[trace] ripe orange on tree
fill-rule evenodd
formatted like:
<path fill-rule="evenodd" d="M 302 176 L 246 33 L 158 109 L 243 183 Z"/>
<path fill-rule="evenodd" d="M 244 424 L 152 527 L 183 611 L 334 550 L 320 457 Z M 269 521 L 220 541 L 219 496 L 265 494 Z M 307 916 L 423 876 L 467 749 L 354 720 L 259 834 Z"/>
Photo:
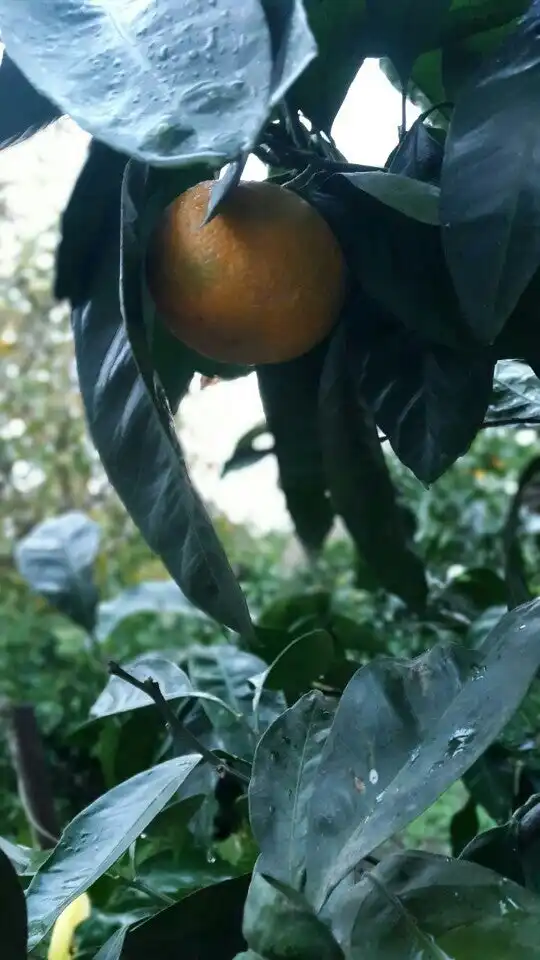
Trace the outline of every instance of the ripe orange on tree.
<path fill-rule="evenodd" d="M 176 337 L 198 353 L 217 361 L 252 365 L 287 361 L 302 355 L 326 337 L 338 319 L 345 295 L 346 269 L 342 251 L 330 227 L 314 207 L 293 192 L 270 182 L 242 182 L 229 192 L 218 214 L 203 227 L 212 181 L 205 181 L 187 190 L 168 206 L 157 224 L 148 250 L 147 275 L 148 287 L 164 323 Z"/>

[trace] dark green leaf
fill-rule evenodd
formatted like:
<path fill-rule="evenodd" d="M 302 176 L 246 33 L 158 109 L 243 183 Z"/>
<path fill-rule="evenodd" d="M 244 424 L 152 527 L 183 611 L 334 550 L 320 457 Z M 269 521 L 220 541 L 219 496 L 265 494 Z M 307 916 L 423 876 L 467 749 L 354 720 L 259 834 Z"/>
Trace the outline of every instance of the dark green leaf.
<path fill-rule="evenodd" d="M 157 7 L 134 8 L 129 0 L 103 0 L 89 12 L 76 0 L 64 0 L 61 8 L 43 4 L 38 0 L 21 0 L 15 5 L 5 0 L 0 5 L 3 38 L 15 62 L 25 71 L 32 82 L 84 128 L 110 146 L 155 165 L 177 165 L 199 159 L 210 160 L 217 166 L 251 147 L 269 115 L 276 93 L 269 30 L 260 2 L 247 0 L 232 14 L 228 2 L 221 0 L 196 8 L 189 6 L 179 14 L 177 0 L 165 0 Z M 287 62 L 280 74 L 280 95 L 314 56 L 316 50 L 306 24 L 295 21 L 294 44 L 286 44 Z"/>
<path fill-rule="evenodd" d="M 302 889 L 305 872 L 306 840 L 309 804 L 312 796 L 314 779 L 320 759 L 322 747 L 331 725 L 335 706 L 333 702 L 317 691 L 312 691 L 281 715 L 267 730 L 258 745 L 254 760 L 249 790 L 250 816 L 251 827 L 261 853 L 260 864 L 261 871 L 298 889 Z"/>
<path fill-rule="evenodd" d="M 531 598 L 531 592 L 528 587 L 525 561 L 519 540 L 521 514 L 522 508 L 526 507 L 528 502 L 536 506 L 540 484 L 540 458 L 536 457 L 527 465 L 520 478 L 518 488 L 511 502 L 504 530 L 504 548 L 505 574 L 509 607 L 515 606 L 526 601 Z"/>
<path fill-rule="evenodd" d="M 361 190 L 398 213 L 426 225 L 437 226 L 439 222 L 439 202 L 440 194 L 437 186 L 420 180 L 411 178 L 410 175 L 379 171 L 371 172 L 355 172 L 348 174 L 342 174 L 356 189 Z"/>
<path fill-rule="evenodd" d="M 332 598 L 330 593 L 320 589 L 316 589 L 289 596 L 285 595 L 277 599 L 269 606 L 264 609 L 259 619 L 259 626 L 296 634 L 309 625 L 318 626 L 324 626 L 328 621 L 330 615 Z"/>
<path fill-rule="evenodd" d="M 242 469 L 255 464 L 270 454 L 274 453 L 274 447 L 271 440 L 266 423 L 264 422 L 254 427 L 241 437 L 237 443 L 232 454 L 225 463 L 222 470 L 222 477 L 235 470 Z M 269 442 L 265 443 L 263 438 L 268 438 Z M 263 439 L 263 445 L 259 444 Z M 258 441 L 257 447 L 254 445 Z"/>
<path fill-rule="evenodd" d="M 299 897 L 289 897 L 280 889 L 268 882 L 261 874 L 262 866 L 260 860 L 253 875 L 244 910 L 243 931 L 247 943 L 258 953 L 269 960 L 315 960 L 343 960 L 343 953 L 328 929 L 311 911 L 308 905 Z"/>
<path fill-rule="evenodd" d="M 90 144 L 86 160 L 80 172 L 61 220 L 61 236 L 56 255 L 55 296 L 59 299 L 69 299 L 72 307 L 81 306 L 90 297 L 103 252 L 103 247 L 107 245 L 109 229 L 114 231 L 120 215 L 121 185 L 127 158 L 94 139 Z"/>
<path fill-rule="evenodd" d="M 483 422 L 491 394 L 494 360 L 484 349 L 459 351 L 440 345 L 426 342 L 389 318 L 364 298 L 348 316 L 348 362 L 357 395 L 367 401 L 377 424 L 384 432 L 399 459 L 423 482 L 431 483 L 444 473 L 469 447 Z"/>
<path fill-rule="evenodd" d="M 406 87 L 413 64 L 419 53 L 437 44 L 446 15 L 451 5 L 451 0 L 365 0 L 367 28 L 378 41 L 383 52 L 392 60 L 399 74 L 403 87 Z"/>
<path fill-rule="evenodd" d="M 536 894 L 540 895 L 540 794 L 535 794 L 525 805 L 516 812 L 512 820 L 517 832 L 521 866 L 523 873 L 523 881 L 525 886 Z"/>
<path fill-rule="evenodd" d="M 540 905 L 537 899 L 519 886 L 477 865 L 421 852 L 389 856 L 365 876 L 352 890 L 333 919 L 334 934 L 352 960 L 401 960 L 405 957 L 421 957 L 425 960 L 441 960 L 450 956 L 455 960 L 472 960 L 483 956 L 492 960 L 537 960 L 540 929 Z"/>
<path fill-rule="evenodd" d="M 524 876 L 520 861 L 518 845 L 518 837 L 515 825 L 510 822 L 502 826 L 498 826 L 488 830 L 473 838 L 460 853 L 460 859 L 478 864 L 524 886 Z"/>
<path fill-rule="evenodd" d="M 320 418 L 324 465 L 334 508 L 344 521 L 362 557 L 373 570 L 382 586 L 399 595 L 414 607 L 421 608 L 426 601 L 427 587 L 423 565 L 410 547 L 392 481 L 381 448 L 373 416 L 356 385 L 358 357 L 350 358 L 345 328 L 342 324 L 334 335 L 327 356 L 320 387 Z"/>
<path fill-rule="evenodd" d="M 312 683 L 322 678 L 334 660 L 335 654 L 335 645 L 332 637 L 326 630 L 315 629 L 291 641 L 285 649 L 281 651 L 268 669 L 261 677 L 254 702 L 254 709 L 257 710 L 263 689 L 282 690 L 289 705 L 293 703 L 311 687 Z"/>
<path fill-rule="evenodd" d="M 455 858 L 460 855 L 462 851 L 467 845 L 478 833 L 479 825 L 476 801 L 470 796 L 461 809 L 456 812 L 452 818 L 450 825 L 450 837 L 452 854 Z"/>
<path fill-rule="evenodd" d="M 188 896 L 128 931 L 121 956 L 123 960 L 149 960 L 152 956 L 164 960 L 197 960 L 234 960 L 235 955 L 246 946 L 242 933 L 242 919 L 245 900 L 249 888 L 250 876 L 243 876 L 204 888 Z"/>
<path fill-rule="evenodd" d="M 344 692 L 318 768 L 311 805 L 307 850 L 307 882 L 311 900 L 320 907 L 329 894 L 361 859 L 419 815 L 478 759 L 507 723 L 524 696 L 540 664 L 540 649 L 536 639 L 540 618 L 540 601 L 535 601 L 507 614 L 474 654 L 444 641 L 413 662 L 387 659 L 376 660 L 356 673 Z"/>
<path fill-rule="evenodd" d="M 456 104 L 447 140 L 441 182 L 441 218 L 446 255 L 463 310 L 471 329 L 479 340 L 489 343 L 493 341 L 514 309 L 540 263 L 540 192 L 538 188 L 539 163 L 538 137 L 534 118 L 540 89 L 540 57 L 537 40 L 540 5 L 534 0 L 522 22 L 474 77 L 474 81 L 463 90 Z"/>
<path fill-rule="evenodd" d="M 72 311 L 79 381 L 91 434 L 111 482 L 151 547 L 156 552 L 189 599 L 210 615 L 243 633 L 251 633 L 251 626 L 245 602 L 205 509 L 191 484 L 179 445 L 162 396 L 160 413 L 136 363 L 121 318 L 118 287 L 119 265 L 117 256 L 118 237 L 113 233 L 103 255 L 92 298 L 84 307 Z M 187 387 L 194 368 L 187 366 L 176 371 L 175 394 L 180 395 Z"/>
<path fill-rule="evenodd" d="M 0 926 L 2 942 L 2 960 L 26 960 L 27 954 L 27 919 L 25 897 L 15 869 L 7 855 L 0 848 Z"/>
<path fill-rule="evenodd" d="M 513 809 L 516 780 L 516 774 L 515 765 L 508 755 L 507 751 L 503 750 L 499 744 L 494 744 L 464 773 L 463 780 L 468 790 L 477 803 L 484 807 L 490 816 L 495 820 L 502 823 L 508 819 Z"/>
<path fill-rule="evenodd" d="M 429 183 L 438 184 L 444 155 L 444 145 L 426 125 L 422 118 L 418 118 L 393 152 L 387 163 L 387 168 L 389 172 Z"/>
<path fill-rule="evenodd" d="M 496 364 L 492 399 L 486 417 L 486 424 L 493 425 L 503 424 L 509 420 L 526 422 L 540 422 L 540 382 L 538 378 L 526 364 L 513 360 L 503 360 Z"/>
<path fill-rule="evenodd" d="M 116 931 L 112 935 L 100 949 L 93 960 L 117 960 L 121 957 L 128 927 L 122 927 Z"/>
<path fill-rule="evenodd" d="M 273 65 L 271 83 L 273 103 L 278 103 L 291 86 L 317 56 L 317 45 L 308 25 L 303 0 L 260 0 L 265 15 L 270 35 Z"/>
<path fill-rule="evenodd" d="M 20 573 L 35 591 L 39 593 L 58 609 L 90 633 L 93 629 L 95 622 L 98 594 L 93 578 L 93 565 L 99 549 L 100 537 L 99 525 L 81 512 L 72 511 L 38 524 L 15 548 L 15 560 Z"/>
<path fill-rule="evenodd" d="M 107 792 L 76 816 L 66 828 L 51 855 L 35 875 L 28 889 L 27 896 L 30 935 L 29 944 L 31 950 L 43 939 L 66 906 L 86 890 L 118 860 L 156 815 L 163 808 L 202 758 L 195 754 L 170 760 L 147 770 Z"/>
<path fill-rule="evenodd" d="M 130 617 L 140 613 L 175 614 L 199 619 L 203 616 L 199 610 L 191 605 L 175 582 L 171 581 L 150 581 L 142 582 L 131 588 L 126 589 L 112 599 L 99 604 L 96 634 L 99 640 L 106 640 L 120 624 Z"/>
<path fill-rule="evenodd" d="M 317 401 L 320 378 L 327 344 L 322 344 L 304 356 L 286 363 L 261 366 L 257 370 L 260 391 L 269 431 L 273 434 L 279 470 L 280 484 L 299 539 L 310 553 L 320 548 L 333 523 L 333 513 L 327 492 L 322 460 L 317 414 Z"/>
<path fill-rule="evenodd" d="M 1 98 L 0 121 L 0 149 L 27 139 L 56 120 L 60 115 L 58 109 L 35 89 L 4 50 L 0 63 L 0 90 Z"/>
<path fill-rule="evenodd" d="M 159 684 L 161 694 L 167 700 L 191 698 L 206 699 L 219 705 L 226 710 L 232 710 L 224 701 L 204 691 L 195 691 L 187 674 L 176 664 L 156 654 L 148 653 L 139 656 L 133 661 L 125 665 L 125 669 L 133 676 L 142 681 L 150 678 Z M 129 684 L 117 676 L 112 676 L 103 691 L 90 709 L 90 715 L 95 718 L 114 715 L 148 706 L 153 702 L 150 696 Z"/>

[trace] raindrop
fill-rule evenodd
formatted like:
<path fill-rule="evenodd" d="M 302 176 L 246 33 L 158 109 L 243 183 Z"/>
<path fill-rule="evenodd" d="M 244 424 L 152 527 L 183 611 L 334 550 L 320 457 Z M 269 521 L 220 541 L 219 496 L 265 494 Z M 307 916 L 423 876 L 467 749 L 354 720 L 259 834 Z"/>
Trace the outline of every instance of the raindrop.
<path fill-rule="evenodd" d="M 448 744 L 447 753 L 449 757 L 452 757 L 462 750 L 467 743 L 469 743 L 474 736 L 475 732 L 475 728 L 458 728 L 449 740 Z"/>
<path fill-rule="evenodd" d="M 376 785 L 378 783 L 379 777 L 378 771 L 374 768 L 370 770 L 369 775 L 369 780 L 372 785 Z"/>
<path fill-rule="evenodd" d="M 213 864 L 216 862 L 216 858 L 212 850 L 208 850 L 207 852 L 206 859 L 209 864 Z"/>

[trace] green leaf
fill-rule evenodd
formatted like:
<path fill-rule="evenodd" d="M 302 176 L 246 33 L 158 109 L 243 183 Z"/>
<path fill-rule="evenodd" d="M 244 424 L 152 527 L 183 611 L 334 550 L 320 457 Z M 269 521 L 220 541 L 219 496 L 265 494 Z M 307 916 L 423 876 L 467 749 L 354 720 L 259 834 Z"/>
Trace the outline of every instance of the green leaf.
<path fill-rule="evenodd" d="M 2 105 L 0 112 L 0 149 L 4 148 L 27 139 L 59 118 L 60 114 L 55 105 L 34 88 L 4 50 L 0 63 L 0 89 Z"/>
<path fill-rule="evenodd" d="M 327 356 L 320 388 L 320 418 L 324 463 L 333 505 L 347 527 L 361 556 L 373 570 L 382 586 L 400 596 L 413 607 L 420 608 L 426 603 L 427 587 L 423 565 L 410 547 L 394 488 L 382 451 L 373 417 L 360 391 L 356 389 L 357 357 L 350 357 L 346 330 L 343 323 L 334 335 Z"/>
<path fill-rule="evenodd" d="M 265 607 L 259 619 L 259 626 L 269 629 L 284 631 L 297 635 L 299 630 L 304 630 L 309 626 L 323 626 L 328 622 L 331 610 L 332 596 L 326 591 L 319 589 L 312 589 L 296 594 L 282 596 L 273 601 L 269 606 Z"/>
<path fill-rule="evenodd" d="M 2 940 L 2 960 L 26 960 L 27 954 L 27 914 L 24 893 L 14 867 L 6 854 L 0 848 L 0 925 Z"/>
<path fill-rule="evenodd" d="M 196 619 L 204 618 L 200 611 L 190 603 L 173 580 L 167 581 L 147 581 L 139 583 L 134 587 L 126 589 L 112 599 L 101 603 L 98 610 L 98 618 L 96 628 L 96 635 L 99 640 L 103 641 L 110 637 L 114 630 L 129 617 L 142 613 L 169 614 L 175 614 L 192 617 Z"/>
<path fill-rule="evenodd" d="M 455 857 L 459 856 L 466 846 L 478 834 L 479 824 L 477 810 L 477 804 L 473 798 L 469 797 L 461 809 L 456 812 L 452 818 L 450 825 L 450 835 L 452 855 Z"/>
<path fill-rule="evenodd" d="M 326 347 L 324 343 L 302 357 L 286 363 L 266 365 L 257 368 L 259 388 L 269 431 L 274 436 L 279 472 L 279 482 L 299 539 L 308 552 L 318 552 L 330 530 L 334 517 L 327 493 L 326 479 L 324 475 L 317 417 L 317 401 L 319 385 Z"/>
<path fill-rule="evenodd" d="M 107 792 L 76 816 L 64 830 L 59 842 L 43 866 L 38 870 L 27 891 L 27 902 L 29 922 L 29 946 L 32 950 L 46 935 L 65 907 L 86 890 L 116 862 L 169 800 L 200 761 L 201 756 L 196 754 L 170 760 L 143 772 Z"/>
<path fill-rule="evenodd" d="M 232 18 L 229 4 L 222 0 L 198 9 L 187 7 L 179 17 L 176 0 L 164 0 L 158 8 L 133 8 L 130 0 L 102 0 L 90 16 L 77 0 L 65 0 L 61 9 L 43 6 L 39 0 L 23 0 L 15 7 L 7 1 L 0 4 L 3 39 L 12 57 L 33 83 L 62 109 L 102 142 L 152 165 L 178 165 L 200 159 L 212 161 L 216 167 L 252 146 L 270 114 L 276 94 L 281 96 L 317 51 L 305 20 L 295 17 L 292 42 L 284 42 L 286 57 L 275 71 L 266 17 L 258 0 L 246 0 Z"/>
<path fill-rule="evenodd" d="M 514 607 L 531 599 L 532 595 L 527 582 L 527 573 L 524 555 L 519 540 L 519 536 L 521 524 L 521 510 L 529 503 L 536 504 L 540 482 L 540 457 L 535 457 L 527 466 L 520 477 L 517 491 L 511 501 L 503 533 L 503 540 L 506 582 L 509 606 Z"/>
<path fill-rule="evenodd" d="M 335 704 L 317 691 L 312 691 L 301 698 L 297 703 L 282 714 L 268 729 L 259 742 L 254 759 L 249 790 L 250 820 L 253 833 L 260 850 L 260 871 L 298 890 L 302 888 L 304 879 L 309 804 L 312 796 L 314 779 L 321 756 L 321 750 L 332 723 Z"/>
<path fill-rule="evenodd" d="M 381 202 L 401 214 L 422 223 L 434 226 L 439 225 L 439 203 L 440 193 L 438 187 L 432 184 L 423 182 L 406 175 L 389 172 L 357 172 L 342 174 L 355 188 L 364 191 L 376 200 Z"/>
<path fill-rule="evenodd" d="M 484 807 L 488 814 L 496 821 L 503 822 L 508 819 L 513 809 L 516 780 L 516 773 L 515 766 L 508 754 L 499 744 L 493 744 L 464 774 L 463 779 L 468 791 L 478 804 Z"/>
<path fill-rule="evenodd" d="M 524 875 L 520 860 L 518 845 L 518 833 L 514 823 L 510 822 L 502 826 L 498 826 L 483 832 L 471 840 L 460 853 L 460 859 L 478 864 L 495 872 L 525 887 Z"/>
<path fill-rule="evenodd" d="M 435 185 L 439 183 L 440 175 L 444 153 L 444 142 L 435 134 L 434 130 L 426 125 L 423 117 L 419 117 L 405 135 L 390 156 L 387 162 L 386 167 L 389 173 L 396 174 Z M 435 214 L 439 223 L 438 208 L 439 198 L 437 197 Z"/>
<path fill-rule="evenodd" d="M 234 716 L 238 716 L 223 700 L 205 691 L 195 691 L 188 676 L 176 663 L 156 654 L 146 652 L 124 666 L 132 676 L 142 681 L 149 679 L 156 681 L 165 700 L 188 699 L 208 700 L 231 712 Z M 116 715 L 124 712 L 149 706 L 153 703 L 152 698 L 139 689 L 132 686 L 117 676 L 112 676 L 90 710 L 90 716 L 95 718 Z"/>
<path fill-rule="evenodd" d="M 309 27 L 304 6 L 303 0 L 260 0 L 265 15 L 270 36 L 273 66 L 271 82 L 273 104 L 279 103 L 291 86 L 317 56 L 317 45 Z"/>
<path fill-rule="evenodd" d="M 134 359 L 121 316 L 118 286 L 118 236 L 112 231 L 109 246 L 104 248 L 91 300 L 84 307 L 75 309 L 72 316 L 80 387 L 92 438 L 111 482 L 152 549 L 158 555 L 190 601 L 216 619 L 245 634 L 252 632 L 245 602 L 204 506 L 192 486 L 163 398 L 159 411 Z M 193 366 L 176 369 L 175 394 L 180 395 L 191 379 Z"/>
<path fill-rule="evenodd" d="M 27 581 L 34 591 L 38 592 L 60 611 L 89 632 L 93 631 L 98 600 L 98 593 L 93 578 L 93 565 L 98 553 L 100 540 L 100 528 L 93 520 L 78 511 L 71 511 L 58 517 L 43 521 L 35 527 L 15 546 L 15 561 L 19 572 Z"/>
<path fill-rule="evenodd" d="M 495 369 L 492 400 L 487 413 L 486 424 L 493 425 L 503 424 L 509 420 L 526 422 L 540 422 L 540 381 L 527 364 L 512 360 L 504 360 L 498 362 Z"/>
<path fill-rule="evenodd" d="M 269 960 L 314 960 L 343 960 L 344 955 L 328 929 L 311 911 L 308 904 L 299 897 L 288 896 L 261 875 L 261 865 L 259 862 L 252 878 L 244 910 L 243 931 L 247 943 L 258 953 Z"/>
<path fill-rule="evenodd" d="M 270 454 L 274 453 L 274 447 L 271 440 L 266 423 L 262 422 L 245 433 L 237 443 L 232 454 L 225 463 L 222 469 L 222 477 L 233 471 L 245 468 L 255 464 Z M 256 442 L 262 440 L 264 444 L 255 446 Z M 269 438 L 270 442 L 265 443 L 265 438 Z"/>
<path fill-rule="evenodd" d="M 444 641 L 414 661 L 379 659 L 358 671 L 343 693 L 318 769 L 310 811 L 307 853 L 307 887 L 310 899 L 320 908 L 335 887 L 361 859 L 419 815 L 479 758 L 504 727 L 525 695 L 540 663 L 540 649 L 536 639 L 540 621 L 540 601 L 534 601 L 506 614 L 477 651 L 470 652 Z"/>
<path fill-rule="evenodd" d="M 48 853 L 29 847 L 14 843 L 5 837 L 0 836 L 0 851 L 6 855 L 19 876 L 26 876 L 33 875 L 49 854 Z"/>
<path fill-rule="evenodd" d="M 118 960 L 122 955 L 126 934 L 128 929 L 127 927 L 122 927 L 112 934 L 112 935 L 100 949 L 92 960 Z"/>
<path fill-rule="evenodd" d="M 413 64 L 420 52 L 437 44 L 448 11 L 451 5 L 451 0 L 365 0 L 367 27 L 371 34 L 378 38 L 382 50 L 393 62 L 398 72 L 403 86 L 406 87 Z"/>
<path fill-rule="evenodd" d="M 540 929 L 540 905 L 538 899 L 519 886 L 477 865 L 421 852 L 389 856 L 371 871 L 348 893 L 333 919 L 334 934 L 351 960 L 359 960 L 369 955 L 369 960 L 400 960 L 404 957 L 420 957 L 431 960 L 469 960 L 486 956 L 493 960 L 511 960 L 518 955 L 521 960 L 537 960 Z"/>
<path fill-rule="evenodd" d="M 356 394 L 367 401 L 377 424 L 384 432 L 397 456 L 423 483 L 430 483 L 439 478 L 469 447 L 483 423 L 491 394 L 494 360 L 484 349 L 458 351 L 438 344 L 427 342 L 395 322 L 363 297 L 348 316 L 348 333 L 347 356 Z"/>
<path fill-rule="evenodd" d="M 149 960 L 152 956 L 164 960 L 196 960 L 232 960 L 246 945 L 241 932 L 243 911 L 250 880 L 250 876 L 242 876 L 206 887 L 188 896 L 128 931 L 121 960 Z"/>
<path fill-rule="evenodd" d="M 257 711 L 263 689 L 282 691 L 289 705 L 294 702 L 309 689 L 312 683 L 320 679 L 327 671 L 335 657 L 335 645 L 332 637 L 326 630 L 315 629 L 291 641 L 285 649 L 281 651 L 268 669 L 261 677 L 254 700 L 253 709 Z"/>
<path fill-rule="evenodd" d="M 471 330 L 479 340 L 490 344 L 500 331 L 538 268 L 540 255 L 540 193 L 538 189 L 538 138 L 534 119 L 540 88 L 540 58 L 537 41 L 540 5 L 534 0 L 522 22 L 474 77 L 474 83 L 466 87 L 457 101 L 446 144 L 441 183 L 441 218 L 446 255 L 458 295 Z"/>

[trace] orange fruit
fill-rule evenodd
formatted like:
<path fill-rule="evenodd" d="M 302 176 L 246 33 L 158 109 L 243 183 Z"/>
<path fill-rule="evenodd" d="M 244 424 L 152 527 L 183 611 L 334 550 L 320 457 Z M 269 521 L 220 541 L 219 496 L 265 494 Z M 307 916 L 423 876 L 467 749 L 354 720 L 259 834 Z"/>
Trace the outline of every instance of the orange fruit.
<path fill-rule="evenodd" d="M 327 336 L 338 318 L 344 301 L 346 269 L 342 251 L 331 229 L 314 207 L 291 191 L 268 182 L 242 182 L 229 193 L 218 215 L 203 227 L 212 181 L 205 181 L 187 190 L 165 210 L 150 241 L 147 260 L 147 283 L 160 316 L 173 335 L 200 354 L 217 361 L 252 365 L 288 361 L 305 353 Z"/>

